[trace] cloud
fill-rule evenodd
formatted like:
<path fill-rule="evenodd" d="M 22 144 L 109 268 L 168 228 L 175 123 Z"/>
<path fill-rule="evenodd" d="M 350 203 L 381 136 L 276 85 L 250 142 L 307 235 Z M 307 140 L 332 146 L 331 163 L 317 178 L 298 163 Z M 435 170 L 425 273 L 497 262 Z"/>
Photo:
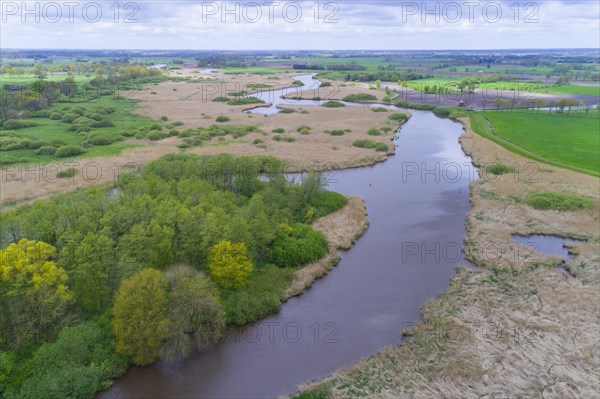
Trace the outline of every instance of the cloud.
<path fill-rule="evenodd" d="M 134 2 L 84 1 L 69 9 L 66 2 L 1 2 L 2 22 L 0 26 L 1 46 L 5 48 L 70 48 L 177 49 L 476 49 L 501 48 L 600 47 L 599 29 L 600 4 L 593 1 L 520 1 L 515 7 L 515 1 L 362 1 L 255 1 L 144 1 Z M 58 5 L 60 13 L 53 7 L 49 3 Z"/>

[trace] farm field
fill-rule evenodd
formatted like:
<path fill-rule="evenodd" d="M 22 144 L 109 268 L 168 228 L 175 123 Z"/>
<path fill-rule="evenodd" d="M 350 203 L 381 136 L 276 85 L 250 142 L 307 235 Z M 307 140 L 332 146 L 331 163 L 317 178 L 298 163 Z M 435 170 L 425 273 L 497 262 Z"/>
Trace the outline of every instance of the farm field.
<path fill-rule="evenodd" d="M 501 112 L 486 112 L 473 115 L 472 121 L 475 131 L 485 137 L 493 140 L 519 154 L 559 166 L 563 166 L 594 175 L 600 175 L 600 137 L 598 133 L 600 119 L 593 117 L 587 117 L 528 112 Z M 486 120 L 490 122 L 494 131 L 489 130 Z"/>

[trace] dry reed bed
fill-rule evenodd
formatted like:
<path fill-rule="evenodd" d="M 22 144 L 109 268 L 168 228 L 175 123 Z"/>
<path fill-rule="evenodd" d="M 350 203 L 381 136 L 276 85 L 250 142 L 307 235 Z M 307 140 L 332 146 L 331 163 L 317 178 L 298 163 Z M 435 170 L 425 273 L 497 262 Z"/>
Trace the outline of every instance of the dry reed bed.
<path fill-rule="evenodd" d="M 473 207 L 467 219 L 466 255 L 483 267 L 472 270 L 461 268 L 445 293 L 422 307 L 424 322 L 408 333 L 405 345 L 388 348 L 333 376 L 304 388 L 328 393 L 331 398 L 597 398 L 600 384 L 600 284 L 599 179 L 524 159 L 473 133 L 467 120 L 463 120 L 465 132 L 461 140 L 464 149 L 479 166 L 498 163 L 535 166 L 536 173 L 528 180 L 509 174 L 497 179 L 485 178 L 472 183 L 471 199 Z M 567 264 L 570 274 L 558 270 L 559 259 L 537 254 L 516 245 L 510 236 L 514 234 L 541 234 L 586 238 L 588 242 L 572 246 L 576 257 Z M 542 211 L 532 209 L 518 200 L 535 191 L 557 191 L 589 196 L 594 199 L 594 208 L 572 212 Z"/>

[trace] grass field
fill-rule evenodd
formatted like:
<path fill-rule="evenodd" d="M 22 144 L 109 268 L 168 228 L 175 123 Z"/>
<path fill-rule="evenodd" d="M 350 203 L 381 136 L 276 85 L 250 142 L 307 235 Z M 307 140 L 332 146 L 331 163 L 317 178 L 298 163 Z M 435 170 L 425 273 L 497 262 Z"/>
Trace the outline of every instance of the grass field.
<path fill-rule="evenodd" d="M 495 90 L 516 91 L 522 91 L 535 93 L 552 94 L 572 94 L 579 95 L 600 96 L 600 85 L 561 85 L 563 86 L 533 83 L 523 82 L 502 82 L 488 83 L 477 85 L 478 88 Z"/>
<path fill-rule="evenodd" d="M 472 125 L 475 132 L 498 143 L 508 149 L 523 156 L 550 164 L 571 169 L 596 176 L 600 175 L 600 119 L 592 117 L 584 117 L 553 114 L 525 112 L 488 112 L 473 114 L 471 118 Z"/>
<path fill-rule="evenodd" d="M 110 120 L 114 123 L 113 127 L 100 128 L 95 131 L 114 135 L 152 125 L 154 123 L 151 119 L 131 114 L 135 101 L 116 101 L 110 96 L 104 96 L 89 102 L 77 103 L 55 103 L 48 109 L 52 111 L 63 112 L 65 107 L 81 107 L 91 111 L 99 107 L 111 107 L 115 109 L 114 113 L 109 115 Z M 85 140 L 84 136 L 72 131 L 67 131 L 71 125 L 47 118 L 34 118 L 32 119 L 38 126 L 14 130 L 17 136 L 49 141 L 60 140 L 69 145 L 81 145 Z M 0 151 L 0 156 L 5 160 L 9 158 L 21 160 L 25 158 L 28 162 L 44 164 L 58 160 L 54 155 L 38 155 L 32 148 L 12 151 Z M 118 155 L 122 150 L 135 146 L 125 141 L 118 141 L 113 144 L 93 146 L 87 148 L 85 153 L 76 158 L 103 156 L 111 156 Z"/>

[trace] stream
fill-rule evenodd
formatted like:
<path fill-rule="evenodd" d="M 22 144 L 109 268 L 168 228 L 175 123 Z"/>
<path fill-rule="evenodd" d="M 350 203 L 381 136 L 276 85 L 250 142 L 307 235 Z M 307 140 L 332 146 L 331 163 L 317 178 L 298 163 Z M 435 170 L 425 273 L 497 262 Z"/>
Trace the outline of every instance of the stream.
<path fill-rule="evenodd" d="M 458 139 L 463 130 L 460 124 L 425 111 L 412 111 L 412 117 L 395 135 L 396 154 L 384 162 L 374 166 L 326 173 L 329 189 L 348 195 L 358 195 L 365 199 L 370 223 L 369 229 L 351 249 L 342 253 L 342 260 L 334 270 L 302 295 L 285 302 L 279 312 L 251 325 L 232 330 L 222 341 L 195 354 L 181 363 L 167 365 L 160 363 L 145 367 L 133 367 L 108 390 L 100 394 L 99 398 L 157 398 L 266 399 L 296 393 L 300 384 L 325 377 L 338 369 L 351 366 L 362 358 L 402 341 L 402 331 L 421 320 L 420 307 L 446 289 L 458 265 L 466 263 L 461 252 L 465 235 L 465 218 L 471 207 L 469 201 L 469 184 L 478 175 L 462 151 Z M 314 106 L 315 101 L 292 101 L 279 99 L 280 92 L 271 92 L 276 98 L 271 107 L 256 108 L 252 112 L 269 115 L 277 112 L 277 105 L 287 104 Z M 307 84 L 319 84 L 310 74 L 296 78 Z"/>

